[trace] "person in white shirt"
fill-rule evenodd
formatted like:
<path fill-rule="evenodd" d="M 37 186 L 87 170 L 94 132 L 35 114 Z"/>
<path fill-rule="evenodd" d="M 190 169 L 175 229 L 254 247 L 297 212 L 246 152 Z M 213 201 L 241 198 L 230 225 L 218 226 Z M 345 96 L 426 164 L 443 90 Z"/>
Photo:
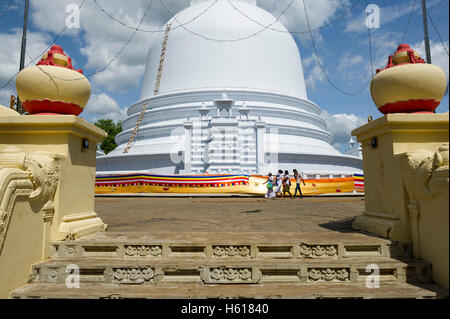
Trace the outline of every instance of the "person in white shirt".
<path fill-rule="evenodd" d="M 300 185 L 300 182 L 302 182 L 305 187 L 306 185 L 300 173 L 295 169 L 293 170 L 294 174 L 294 178 L 296 179 L 296 185 L 294 197 L 295 198 L 297 194 L 297 189 L 299 192 L 300 198 L 303 199 L 303 196 Z"/>

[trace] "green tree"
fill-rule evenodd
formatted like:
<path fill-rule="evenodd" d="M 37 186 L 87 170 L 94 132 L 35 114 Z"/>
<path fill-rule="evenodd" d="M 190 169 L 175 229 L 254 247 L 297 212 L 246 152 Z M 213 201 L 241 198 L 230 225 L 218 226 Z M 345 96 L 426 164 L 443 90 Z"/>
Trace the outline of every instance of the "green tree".
<path fill-rule="evenodd" d="M 117 123 L 110 119 L 100 119 L 94 124 L 97 126 L 107 132 L 108 135 L 103 141 L 100 148 L 107 154 L 113 150 L 118 146 L 115 142 L 115 136 L 122 131 L 121 121 L 117 122 Z"/>

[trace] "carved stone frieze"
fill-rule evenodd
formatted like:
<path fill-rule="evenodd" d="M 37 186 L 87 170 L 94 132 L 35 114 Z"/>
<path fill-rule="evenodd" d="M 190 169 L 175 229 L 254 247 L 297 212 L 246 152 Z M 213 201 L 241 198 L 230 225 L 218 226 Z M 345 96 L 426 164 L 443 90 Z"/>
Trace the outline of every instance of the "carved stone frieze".
<path fill-rule="evenodd" d="M 150 283 L 154 281 L 155 277 L 155 269 L 151 267 L 125 267 L 121 268 L 113 268 L 111 273 L 105 273 L 106 276 L 109 276 L 112 282 L 122 284 L 139 284 Z"/>
<path fill-rule="evenodd" d="M 219 267 L 216 268 L 210 268 L 209 270 L 210 274 L 211 282 L 251 282 L 252 278 L 252 268 L 241 268 Z"/>
<path fill-rule="evenodd" d="M 213 246 L 213 256 L 216 257 L 250 257 L 250 246 L 241 245 L 237 246 L 231 246 L 233 245 L 228 246 L 224 245 L 216 245 L 218 246 Z"/>
<path fill-rule="evenodd" d="M 162 246 L 158 245 L 126 245 L 125 248 L 125 256 L 132 257 L 158 257 L 162 256 Z"/>
<path fill-rule="evenodd" d="M 333 257 L 337 257 L 338 255 L 338 249 L 337 245 L 316 245 L 300 244 L 300 257 L 307 258 L 316 258 Z"/>
<path fill-rule="evenodd" d="M 317 282 L 321 281 L 324 282 L 331 282 L 335 281 L 344 282 L 350 280 L 350 270 L 346 268 L 308 268 L 308 281 Z"/>

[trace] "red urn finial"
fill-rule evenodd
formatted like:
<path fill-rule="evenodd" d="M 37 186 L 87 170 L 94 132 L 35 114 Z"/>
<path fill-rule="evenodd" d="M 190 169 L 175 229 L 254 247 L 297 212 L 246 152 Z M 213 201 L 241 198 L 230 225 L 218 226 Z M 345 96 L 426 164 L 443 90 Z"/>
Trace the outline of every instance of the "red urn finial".
<path fill-rule="evenodd" d="M 389 56 L 388 63 L 384 69 L 377 70 L 377 74 L 372 78 L 371 85 L 371 95 L 380 112 L 384 114 L 395 113 L 432 113 L 440 103 L 446 89 L 446 85 L 447 81 L 445 72 L 438 66 L 426 63 L 419 55 L 416 51 L 406 44 L 400 44 L 393 55 Z"/>
<path fill-rule="evenodd" d="M 30 66 L 24 69 L 17 75 L 16 84 L 16 88 L 20 99 L 24 108 L 29 114 L 50 115 L 64 114 L 73 115 L 79 115 L 84 109 L 89 99 L 91 91 L 90 83 L 83 74 L 82 70 L 74 70 L 71 58 L 65 54 L 63 48 L 57 45 L 53 45 L 50 50 L 43 55 L 41 60 L 36 65 Z"/>
<path fill-rule="evenodd" d="M 415 51 L 407 44 L 400 44 L 397 49 L 397 50 L 393 55 L 389 56 L 387 66 L 383 69 L 377 69 L 376 73 L 378 73 L 389 68 L 399 65 L 407 64 L 426 63 L 419 55 L 416 51 Z"/>
<path fill-rule="evenodd" d="M 49 65 L 62 67 L 74 70 L 74 69 L 72 65 L 72 59 L 64 53 L 63 49 L 61 46 L 57 45 L 53 45 L 49 51 L 43 55 L 41 60 L 36 64 L 39 65 Z M 83 72 L 80 68 L 80 70 L 75 70 L 76 71 L 83 74 Z"/>

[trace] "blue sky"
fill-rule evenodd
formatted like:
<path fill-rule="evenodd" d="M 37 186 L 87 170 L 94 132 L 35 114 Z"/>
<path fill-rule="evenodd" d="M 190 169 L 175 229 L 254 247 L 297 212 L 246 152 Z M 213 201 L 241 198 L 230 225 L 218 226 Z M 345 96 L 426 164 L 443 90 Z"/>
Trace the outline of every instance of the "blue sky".
<path fill-rule="evenodd" d="M 362 88 L 370 79 L 370 61 L 368 33 L 364 23 L 366 3 L 379 5 L 381 12 L 381 28 L 371 29 L 374 70 L 386 63 L 388 55 L 394 52 L 403 35 L 411 13 L 411 19 L 404 41 L 423 54 L 423 33 L 421 0 L 416 0 L 414 12 L 411 7 L 415 0 L 381 1 L 349 0 L 305 0 L 312 28 L 332 24 L 313 33 L 317 46 L 320 60 L 334 84 L 345 91 L 354 92 Z M 124 118 L 126 108 L 138 100 L 147 51 L 156 35 L 138 32 L 127 48 L 106 70 L 89 78 L 92 86 L 91 100 L 81 116 L 90 121 L 110 116 L 116 120 Z M 336 147 L 343 151 L 351 130 L 367 121 L 369 114 L 375 118 L 381 116 L 371 99 L 367 86 L 358 96 L 349 96 L 341 93 L 330 85 L 317 64 L 309 34 L 294 35 L 301 53 L 309 99 L 321 107 L 329 124 L 329 130 L 335 135 Z M 88 74 L 103 68 L 128 40 L 133 31 L 109 19 L 92 0 L 85 0 L 80 17 L 81 29 L 67 29 L 56 42 L 73 58 L 76 68 L 82 68 Z M 29 32 L 27 48 L 27 62 L 36 57 L 49 45 L 64 26 L 67 15 L 65 11 L 67 5 L 80 4 L 83 0 L 31 0 Z M 0 36 L 2 40 L 0 51 L 0 88 L 18 71 L 21 30 L 23 15 L 23 0 L 0 0 Z M 147 0 L 96 0 L 100 5 L 117 19 L 131 26 L 136 26 L 147 4 Z M 428 0 L 428 9 L 448 51 L 449 0 Z M 280 19 L 290 31 L 307 31 L 302 0 L 294 0 L 291 6 Z M 160 30 L 171 15 L 156 1 L 141 28 Z M 448 75 L 448 57 L 430 21 L 429 28 L 434 63 L 442 67 Z M 292 0 L 258 0 L 258 5 L 278 16 Z M 9 105 L 9 95 L 15 94 L 14 80 L 0 91 L 0 104 Z M 189 0 L 164 0 L 165 5 L 173 12 L 177 12 L 188 6 Z M 449 108 L 448 93 L 438 108 L 437 112 L 446 112 Z"/>

